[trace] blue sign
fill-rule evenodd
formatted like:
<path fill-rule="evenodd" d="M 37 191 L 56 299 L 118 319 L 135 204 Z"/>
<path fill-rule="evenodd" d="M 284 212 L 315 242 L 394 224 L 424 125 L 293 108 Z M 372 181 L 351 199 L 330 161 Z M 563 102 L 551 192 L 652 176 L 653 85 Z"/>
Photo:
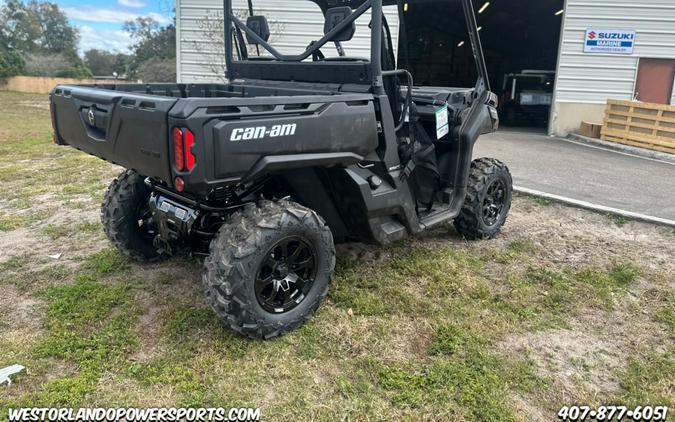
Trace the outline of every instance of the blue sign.
<path fill-rule="evenodd" d="M 618 54 L 633 54 L 636 37 L 636 30 L 617 30 L 595 29 L 587 29 L 584 44 L 584 53 L 591 53 Z"/>

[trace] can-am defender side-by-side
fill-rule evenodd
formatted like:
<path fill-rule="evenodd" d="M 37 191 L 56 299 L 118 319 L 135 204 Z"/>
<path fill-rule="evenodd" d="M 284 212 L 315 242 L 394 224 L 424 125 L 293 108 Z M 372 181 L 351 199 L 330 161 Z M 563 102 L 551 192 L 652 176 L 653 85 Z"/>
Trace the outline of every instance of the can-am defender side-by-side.
<path fill-rule="evenodd" d="M 156 261 L 175 254 L 206 254 L 203 280 L 211 306 L 227 326 L 252 338 L 269 338 L 299 327 L 312 315 L 326 295 L 335 264 L 335 242 L 355 241 L 386 244 L 452 220 L 459 233 L 468 239 L 494 238 L 504 223 L 511 205 L 512 180 L 506 165 L 494 159 L 482 158 L 472 162 L 472 149 L 479 135 L 497 130 L 496 95 L 491 94 L 471 0 L 460 0 L 479 77 L 474 88 L 414 87 L 410 72 L 397 68 L 391 35 L 382 5 L 398 5 L 401 26 L 405 25 L 404 2 L 391 0 L 313 0 L 325 15 L 324 35 L 298 55 L 284 55 L 269 44 L 270 30 L 266 17 L 252 13 L 244 23 L 233 14 L 231 0 L 224 0 L 226 84 L 159 84 L 59 85 L 51 92 L 51 110 L 57 144 L 66 144 L 127 168 L 108 188 L 102 208 L 102 220 L 107 236 L 120 251 L 138 261 Z M 356 20 L 371 10 L 370 58 L 349 57 L 343 44 L 354 37 Z M 337 48 L 337 57 L 327 57 L 328 48 Z M 265 54 L 249 54 L 252 45 Z"/>

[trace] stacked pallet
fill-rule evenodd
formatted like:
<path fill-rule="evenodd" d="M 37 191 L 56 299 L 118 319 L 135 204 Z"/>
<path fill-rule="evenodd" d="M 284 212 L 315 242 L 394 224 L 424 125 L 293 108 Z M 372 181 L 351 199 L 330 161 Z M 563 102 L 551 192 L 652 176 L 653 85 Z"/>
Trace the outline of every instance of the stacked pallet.
<path fill-rule="evenodd" d="M 675 154 L 675 106 L 630 101 L 608 100 L 603 126 L 601 132 L 601 139 L 624 144 Z"/>

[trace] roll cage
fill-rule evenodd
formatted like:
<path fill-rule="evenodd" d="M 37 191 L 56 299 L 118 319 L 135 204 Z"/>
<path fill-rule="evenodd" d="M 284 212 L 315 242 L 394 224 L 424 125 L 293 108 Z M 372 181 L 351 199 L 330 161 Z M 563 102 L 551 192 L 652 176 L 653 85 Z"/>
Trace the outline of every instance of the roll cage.
<path fill-rule="evenodd" d="M 326 33 L 317 41 L 311 43 L 302 53 L 295 55 L 284 55 L 234 15 L 232 8 L 232 0 L 224 0 L 224 28 L 226 75 L 230 81 L 237 78 L 250 79 L 264 79 L 272 72 L 265 72 L 265 66 L 272 66 L 277 69 L 290 70 L 281 74 L 317 73 L 311 71 L 315 65 L 321 70 L 341 68 L 341 72 L 318 72 L 327 75 L 328 80 L 308 80 L 308 82 L 343 83 L 369 83 L 374 94 L 384 94 L 383 77 L 399 75 L 400 72 L 382 70 L 383 20 L 383 5 L 397 5 L 399 19 L 405 29 L 404 0 L 341 0 L 339 4 L 352 8 L 352 13 Z M 323 62 L 303 62 L 308 58 L 317 54 L 323 46 L 351 25 L 368 10 L 372 10 L 370 60 L 366 62 L 358 62 L 340 57 L 330 60 L 330 68 Z M 414 2 L 461 2 L 478 75 L 476 86 L 476 94 L 480 95 L 490 89 L 488 76 L 474 10 L 472 0 L 418 0 Z M 234 40 L 240 49 L 245 42 L 241 33 L 271 54 L 271 61 L 250 60 L 245 53 L 239 55 L 243 60 L 234 60 Z M 317 4 L 325 15 L 332 6 L 337 6 L 337 0 L 307 0 Z M 252 15 L 252 0 L 248 4 Z M 401 37 L 405 40 L 405 32 Z"/>

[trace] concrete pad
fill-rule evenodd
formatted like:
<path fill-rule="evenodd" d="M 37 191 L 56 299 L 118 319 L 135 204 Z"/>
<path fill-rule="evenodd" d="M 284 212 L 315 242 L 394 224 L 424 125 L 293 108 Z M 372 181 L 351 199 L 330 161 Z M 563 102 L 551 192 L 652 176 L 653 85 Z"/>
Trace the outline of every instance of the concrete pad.
<path fill-rule="evenodd" d="M 515 185 L 529 190 L 566 198 L 610 209 L 622 210 L 626 212 L 675 222 L 675 163 L 638 156 L 633 154 L 548 136 L 543 132 L 528 129 L 524 130 L 502 129 L 498 133 L 482 136 L 474 148 L 474 157 L 490 156 L 504 161 L 512 172 Z"/>

